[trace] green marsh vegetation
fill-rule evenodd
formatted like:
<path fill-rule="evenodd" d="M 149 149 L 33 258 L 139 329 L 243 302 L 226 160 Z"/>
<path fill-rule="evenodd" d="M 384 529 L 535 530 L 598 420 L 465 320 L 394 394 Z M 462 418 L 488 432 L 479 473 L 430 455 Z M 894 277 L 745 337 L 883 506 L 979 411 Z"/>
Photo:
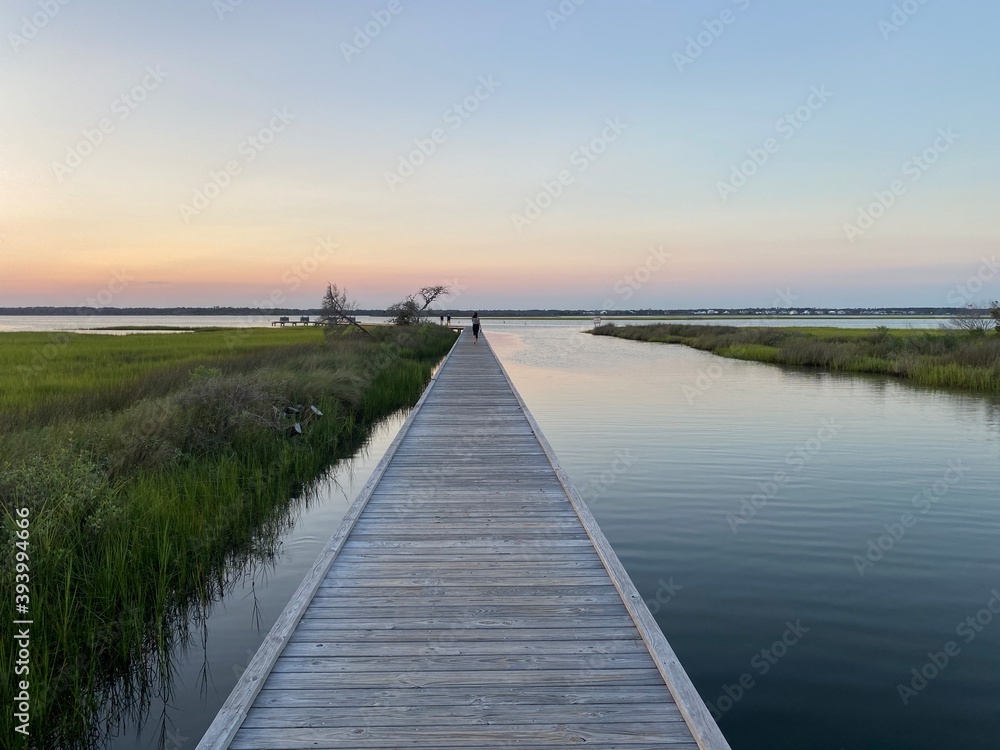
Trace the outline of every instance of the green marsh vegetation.
<path fill-rule="evenodd" d="M 681 344 L 731 358 L 839 372 L 891 375 L 925 386 L 955 388 L 994 393 L 1000 392 L 1000 335 L 986 330 L 925 330 L 877 328 L 873 329 L 853 329 L 810 327 L 773 328 L 667 324 L 624 326 L 610 324 L 593 329 L 594 334 L 643 341 Z"/>
<path fill-rule="evenodd" d="M 438 362 L 456 339 L 448 328 L 424 325 L 407 327 L 334 328 L 327 335 L 319 328 L 206 330 L 192 333 L 131 335 L 9 333 L 0 335 L 0 503 L 3 513 L 0 592 L 10 608 L 14 604 L 16 510 L 26 508 L 30 519 L 30 656 L 31 738 L 24 747 L 87 747 L 99 742 L 123 717 L 142 718 L 154 695 L 169 694 L 169 653 L 198 618 L 242 574 L 272 555 L 295 498 L 336 459 L 352 453 L 377 421 L 415 402 Z M 305 424 L 302 434 L 291 438 L 286 430 L 297 417 L 284 415 L 284 406 L 315 404 L 324 415 Z M 5 692 L 13 687 L 15 653 L 6 646 L 0 653 Z M 0 717 L 1 736 L 20 739 L 10 710 Z"/>

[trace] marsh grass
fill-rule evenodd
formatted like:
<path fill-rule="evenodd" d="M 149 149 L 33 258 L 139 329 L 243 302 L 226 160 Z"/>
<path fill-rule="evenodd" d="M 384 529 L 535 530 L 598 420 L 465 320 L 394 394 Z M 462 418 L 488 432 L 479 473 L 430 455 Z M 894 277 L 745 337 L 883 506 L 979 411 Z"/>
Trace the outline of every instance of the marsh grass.
<path fill-rule="evenodd" d="M 253 369 L 297 349 L 303 353 L 324 339 L 320 329 L 296 329 L 291 330 L 271 329 L 207 329 L 189 334 L 113 335 L 62 333 L 5 333 L 0 341 L 0 435 L 20 426 L 35 426 L 122 408 L 140 399 L 162 396 L 185 384 L 193 367 L 219 368 L 225 374 Z"/>
<path fill-rule="evenodd" d="M 644 341 L 681 344 L 733 358 L 840 372 L 879 374 L 903 378 L 921 385 L 1000 393 L 1000 335 L 966 332 L 879 328 L 873 329 L 847 329 L 812 327 L 774 328 L 664 324 L 618 327 L 611 324 L 594 329 L 594 334 Z"/>
<path fill-rule="evenodd" d="M 777 347 L 760 344 L 735 344 L 721 348 L 714 352 L 721 356 L 739 359 L 743 359 L 754 360 L 764 362 L 776 362 L 780 351 Z"/>
<path fill-rule="evenodd" d="M 1 591 L 5 601 L 13 602 L 13 509 L 29 508 L 31 520 L 32 747 L 91 747 L 126 717 L 142 717 L 153 695 L 170 695 L 169 653 L 209 606 L 254 566 L 270 560 L 295 498 L 337 458 L 354 452 L 374 424 L 394 411 L 414 403 L 436 364 L 454 341 L 453 332 L 431 325 L 410 332 L 383 328 L 362 339 L 346 334 L 324 337 L 320 330 L 224 332 L 139 336 L 68 336 L 29 382 L 10 374 L 31 361 L 44 335 L 0 335 L 0 457 L 0 500 L 3 510 Z M 325 415 L 307 425 L 302 437 L 288 438 L 281 406 L 316 404 Z M 0 672 L 13 675 L 12 650 L 0 649 Z M 0 717 L 0 734 L 15 739 L 10 711 Z"/>

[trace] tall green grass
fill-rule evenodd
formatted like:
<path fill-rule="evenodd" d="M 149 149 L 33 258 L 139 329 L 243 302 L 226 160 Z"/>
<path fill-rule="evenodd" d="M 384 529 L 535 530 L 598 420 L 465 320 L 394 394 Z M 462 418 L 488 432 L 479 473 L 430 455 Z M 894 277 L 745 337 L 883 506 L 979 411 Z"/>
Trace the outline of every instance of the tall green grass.
<path fill-rule="evenodd" d="M 617 327 L 611 324 L 594 329 L 594 334 L 644 341 L 681 344 L 733 358 L 840 372 L 890 375 L 928 386 L 953 388 L 984 392 L 1000 392 L 1000 335 L 939 330 L 935 331 L 902 329 L 773 328 L 664 324 Z"/>
<path fill-rule="evenodd" d="M 140 399 L 164 395 L 184 384 L 192 366 L 218 367 L 224 372 L 236 372 L 260 365 L 282 352 L 315 344 L 323 341 L 323 331 L 315 328 L 288 329 L 208 329 L 186 334 L 112 335 L 63 333 L 7 333 L 0 336 L 0 435 L 16 427 L 63 421 L 67 418 L 122 408 Z"/>
<path fill-rule="evenodd" d="M 272 556 L 294 498 L 335 459 L 353 452 L 376 421 L 416 401 L 432 370 L 455 339 L 451 330 L 422 325 L 412 330 L 377 328 L 372 338 L 344 333 L 325 338 L 320 330 L 263 330 L 165 335 L 107 336 L 67 335 L 42 367 L 33 358 L 45 335 L 0 335 L 0 384 L 0 502 L 2 509 L 0 588 L 4 601 L 13 602 L 15 512 L 20 507 L 30 511 L 32 740 L 25 747 L 91 747 L 125 715 L 142 716 L 153 695 L 169 694 L 169 654 L 188 626 L 244 572 Z M 307 424 L 301 437 L 288 437 L 283 406 L 316 404 L 325 416 Z M 16 740 L 11 711 L 0 713 L 0 735 Z M 13 675 L 12 650 L 0 649 L 0 672 Z M 26 363 L 33 370 L 31 379 L 17 379 Z"/>

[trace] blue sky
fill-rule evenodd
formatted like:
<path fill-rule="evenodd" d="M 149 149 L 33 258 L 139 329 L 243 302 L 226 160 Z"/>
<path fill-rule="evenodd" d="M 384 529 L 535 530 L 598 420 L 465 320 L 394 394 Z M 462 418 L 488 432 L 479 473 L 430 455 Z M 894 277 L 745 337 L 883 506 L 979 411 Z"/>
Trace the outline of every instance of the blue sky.
<path fill-rule="evenodd" d="M 782 289 L 804 305 L 940 305 L 1000 250 L 995 205 L 1000 171 L 998 6 L 970 1 L 801 3 L 748 0 L 683 3 L 620 0 L 552 1 L 285 2 L 188 0 L 156 5 L 70 0 L 13 1 L 0 14 L 0 134 L 0 304 L 73 304 L 104 289 L 116 270 L 131 279 L 110 304 L 253 304 L 280 294 L 288 304 L 315 305 L 327 280 L 343 284 L 363 306 L 385 304 L 426 283 L 450 283 L 461 307 L 632 307 L 771 306 Z M 108 130 L 91 150 L 86 141 L 104 119 Z M 989 278 L 980 297 L 1000 296 L 1000 282 Z"/>

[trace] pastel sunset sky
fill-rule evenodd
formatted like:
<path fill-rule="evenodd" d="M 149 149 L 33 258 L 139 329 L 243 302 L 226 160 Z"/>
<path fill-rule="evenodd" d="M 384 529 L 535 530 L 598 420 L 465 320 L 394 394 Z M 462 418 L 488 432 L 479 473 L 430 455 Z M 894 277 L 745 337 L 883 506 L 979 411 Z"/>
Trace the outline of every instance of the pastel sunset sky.
<path fill-rule="evenodd" d="M 426 284 L 450 283 L 460 308 L 665 307 L 808 305 L 945 305 L 975 273 L 986 278 L 979 300 L 1000 297 L 1000 269 L 989 270 L 1000 248 L 997 200 L 1000 181 L 1000 6 L 994 0 L 709 1 L 585 0 L 396 0 L 356 1 L 174 0 L 152 4 L 103 0 L 6 0 L 0 20 L 0 305 L 80 305 L 102 292 L 109 305 L 258 305 L 276 297 L 289 306 L 316 307 L 328 280 L 341 285 L 363 307 L 383 306 Z"/>

